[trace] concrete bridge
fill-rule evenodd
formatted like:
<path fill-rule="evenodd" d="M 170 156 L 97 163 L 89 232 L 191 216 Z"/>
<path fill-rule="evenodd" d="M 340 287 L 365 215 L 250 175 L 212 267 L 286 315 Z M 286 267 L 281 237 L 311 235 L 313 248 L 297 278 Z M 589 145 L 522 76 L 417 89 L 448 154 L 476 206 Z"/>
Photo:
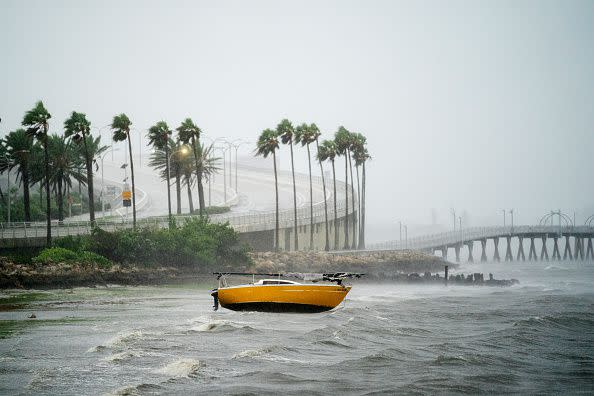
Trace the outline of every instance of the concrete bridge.
<path fill-rule="evenodd" d="M 456 261 L 460 261 L 461 250 L 468 249 L 468 261 L 474 262 L 475 246 L 480 244 L 480 260 L 486 262 L 489 258 L 487 254 L 489 250 L 493 251 L 492 259 L 496 261 L 529 260 L 594 260 L 594 253 L 592 239 L 594 235 L 594 226 L 590 225 L 578 226 L 568 225 L 562 226 L 546 225 L 536 226 L 479 227 L 410 238 L 406 242 L 392 241 L 367 246 L 369 250 L 388 250 L 411 249 L 425 251 L 432 254 L 440 253 L 443 258 L 448 258 L 450 251 L 454 254 Z M 499 246 L 503 239 L 503 246 Z"/>

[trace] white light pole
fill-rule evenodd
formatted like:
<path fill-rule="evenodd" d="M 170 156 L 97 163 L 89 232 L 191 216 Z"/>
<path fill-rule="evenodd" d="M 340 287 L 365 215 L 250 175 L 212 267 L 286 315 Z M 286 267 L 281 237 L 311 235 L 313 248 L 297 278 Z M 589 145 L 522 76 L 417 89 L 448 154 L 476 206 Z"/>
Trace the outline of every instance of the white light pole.
<path fill-rule="evenodd" d="M 100 158 L 101 162 L 101 191 L 100 195 L 102 208 L 102 217 L 105 217 L 105 213 L 104 192 L 104 161 L 105 156 L 110 152 L 111 152 L 113 157 L 113 151 L 119 150 L 116 147 L 115 150 L 111 144 L 110 146 L 110 150 L 105 152 Z"/>
<path fill-rule="evenodd" d="M 405 235 L 405 247 L 407 250 L 408 246 L 408 238 L 407 225 L 404 225 Z"/>
<path fill-rule="evenodd" d="M 506 210 L 504 209 L 502 210 L 503 214 L 503 225 L 505 229 L 506 226 Z"/>
<path fill-rule="evenodd" d="M 456 212 L 454 208 L 451 208 L 451 213 L 453 217 L 453 226 L 455 232 L 456 230 Z"/>
<path fill-rule="evenodd" d="M 509 210 L 511 218 L 511 229 L 513 233 L 514 221 L 514 210 L 513 208 Z"/>

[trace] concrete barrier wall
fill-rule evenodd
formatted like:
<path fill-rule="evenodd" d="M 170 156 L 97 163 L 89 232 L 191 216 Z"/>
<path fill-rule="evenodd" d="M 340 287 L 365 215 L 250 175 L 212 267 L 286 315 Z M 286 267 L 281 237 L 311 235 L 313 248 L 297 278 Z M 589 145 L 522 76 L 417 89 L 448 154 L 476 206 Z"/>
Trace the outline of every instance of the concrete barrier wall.
<path fill-rule="evenodd" d="M 310 246 L 310 225 L 302 225 L 298 226 L 298 236 L 299 250 L 324 250 L 326 242 L 325 235 L 325 221 L 319 222 L 313 224 L 314 231 L 313 246 Z M 274 230 L 257 231 L 241 232 L 239 235 L 241 241 L 251 246 L 254 251 L 271 251 L 275 249 L 274 244 Z M 329 246 L 330 250 L 341 250 L 345 248 L 344 226 L 345 218 L 344 216 L 337 219 L 338 223 L 338 237 L 339 241 L 338 246 L 334 246 L 335 239 L 334 226 L 334 219 L 329 219 Z M 294 227 L 284 227 L 279 230 L 279 250 L 295 250 L 294 241 Z M 349 215 L 349 248 L 352 246 L 353 240 L 358 241 L 358 237 L 357 232 L 358 226 L 355 222 L 356 216 L 356 212 Z"/>

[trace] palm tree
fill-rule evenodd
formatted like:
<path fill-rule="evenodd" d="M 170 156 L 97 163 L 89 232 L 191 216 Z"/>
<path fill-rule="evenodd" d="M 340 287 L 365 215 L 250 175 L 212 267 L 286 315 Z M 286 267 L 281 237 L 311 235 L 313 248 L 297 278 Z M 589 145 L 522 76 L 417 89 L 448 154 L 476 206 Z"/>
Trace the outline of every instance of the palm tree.
<path fill-rule="evenodd" d="M 122 114 L 114 116 L 111 126 L 113 133 L 113 140 L 117 142 L 126 140 L 128 141 L 129 155 L 131 175 L 132 189 L 133 222 L 133 228 L 136 229 L 136 206 L 135 183 L 133 162 L 132 153 L 132 148 L 130 136 L 130 127 L 132 124 L 126 114 L 122 113 Z"/>
<path fill-rule="evenodd" d="M 24 129 L 18 129 L 10 133 L 5 137 L 6 155 L 10 160 L 8 164 L 2 163 L 2 171 L 4 171 L 5 165 L 8 165 L 7 170 L 17 169 L 17 183 L 22 183 L 23 187 L 24 217 L 25 222 L 31 222 L 30 199 L 30 187 L 31 183 L 30 178 L 31 174 L 30 163 L 30 156 L 34 146 L 32 138 L 28 135 Z"/>
<path fill-rule="evenodd" d="M 359 239 L 358 245 L 358 249 L 365 249 L 365 184 L 366 180 L 365 165 L 366 161 L 371 158 L 365 146 L 366 139 L 361 135 L 364 139 L 359 140 L 362 144 L 358 145 L 356 149 L 353 153 L 353 159 L 355 160 L 355 164 L 357 168 L 357 176 L 358 174 L 358 167 L 361 166 L 362 168 L 362 183 L 361 187 L 360 210 Z"/>
<path fill-rule="evenodd" d="M 317 157 L 321 167 L 322 161 L 330 161 L 332 165 L 333 181 L 333 186 L 334 220 L 334 249 L 337 250 L 339 245 L 338 224 L 338 220 L 336 190 L 335 158 L 337 154 L 336 144 L 331 140 L 324 140 L 317 148 Z M 323 174 L 323 168 L 322 170 L 322 176 Z M 327 222 L 327 215 L 326 220 Z"/>
<path fill-rule="evenodd" d="M 324 171 L 323 169 L 322 162 L 318 157 L 318 162 L 319 162 L 322 180 L 324 197 L 325 223 L 325 251 L 329 251 L 329 237 L 328 218 L 327 197 L 325 179 Z M 316 150 L 319 154 L 319 138 L 321 134 L 319 129 L 316 124 L 312 123 L 309 127 L 309 131 L 311 139 L 316 142 Z"/>
<path fill-rule="evenodd" d="M 312 127 L 308 126 L 308 125 L 304 123 L 295 128 L 295 143 L 301 143 L 302 146 L 306 146 L 308 155 L 309 176 L 310 198 L 310 250 L 314 248 L 314 242 L 313 232 L 314 228 L 313 217 L 313 187 L 312 182 L 311 161 L 310 144 L 316 141 L 319 135 L 319 131 L 316 125 L 311 123 Z M 317 130 L 318 135 L 315 134 Z"/>
<path fill-rule="evenodd" d="M 199 127 L 195 125 L 191 118 L 186 118 L 177 129 L 180 141 L 186 144 L 191 143 L 195 161 L 195 169 L 198 188 L 200 216 L 204 214 L 205 205 L 203 184 L 202 183 L 203 170 L 198 161 L 202 154 L 198 151 L 201 147 L 200 142 L 200 137 L 201 131 Z"/>
<path fill-rule="evenodd" d="M 358 133 L 349 133 L 349 145 L 347 149 L 347 154 L 350 171 L 351 183 L 351 192 L 353 212 L 355 210 L 354 181 L 353 175 L 352 158 L 352 152 L 356 149 L 357 143 L 357 137 Z M 356 238 L 358 234 L 357 223 L 358 225 L 358 218 L 360 210 L 359 181 L 357 181 L 358 194 L 357 195 L 357 215 L 353 217 L 352 242 L 351 249 L 355 250 L 357 247 Z"/>
<path fill-rule="evenodd" d="M 168 206 L 168 213 L 169 223 L 172 220 L 171 205 L 170 182 L 169 175 L 170 175 L 169 166 L 169 147 L 168 143 L 171 132 L 166 122 L 160 121 L 151 127 L 150 127 L 148 132 L 149 144 L 155 148 L 164 152 L 164 157 L 166 168 L 166 178 Z"/>
<path fill-rule="evenodd" d="M 58 218 L 61 223 L 64 219 L 64 198 L 67 188 L 72 187 L 72 179 L 76 180 L 84 184 L 88 183 L 87 179 L 80 169 L 80 158 L 75 148 L 66 140 L 65 136 L 51 135 L 48 139 L 48 148 L 50 155 L 52 165 L 50 179 L 50 184 L 56 196 L 56 200 L 58 207 Z"/>
<path fill-rule="evenodd" d="M 95 223 L 94 190 L 92 165 L 93 159 L 89 150 L 87 137 L 92 137 L 90 134 L 90 123 L 86 118 L 86 114 L 73 111 L 70 117 L 64 123 L 65 138 L 71 137 L 74 142 L 83 146 L 83 154 L 86 170 L 88 183 L 87 184 L 87 189 L 89 205 L 89 219 L 93 227 Z"/>
<path fill-rule="evenodd" d="M 165 157 L 165 149 L 156 149 L 151 155 L 149 165 L 160 171 L 162 180 L 168 177 L 175 180 L 176 190 L 176 200 L 177 206 L 176 210 L 177 214 L 181 214 L 181 180 L 182 172 L 186 159 L 186 155 L 183 155 L 185 145 L 181 145 L 170 138 L 168 143 L 169 145 L 169 151 L 172 153 L 169 160 L 169 167 L 170 173 L 167 175 L 167 160 Z"/>
<path fill-rule="evenodd" d="M 335 134 L 335 139 L 334 139 L 336 146 L 337 154 L 345 157 L 345 219 L 344 232 L 345 236 L 344 249 L 350 249 L 349 238 L 349 229 L 348 222 L 349 224 L 348 199 L 348 163 L 349 154 L 348 149 L 351 143 L 350 133 L 347 129 L 342 126 L 340 126 L 338 131 Z"/>
<path fill-rule="evenodd" d="M 279 249 L 279 210 L 278 187 L 278 183 L 276 161 L 276 151 L 279 147 L 278 133 L 270 129 L 265 129 L 261 134 L 258 140 L 256 150 L 256 155 L 260 155 L 265 158 L 272 153 L 273 159 L 275 182 L 275 232 L 274 247 L 277 252 Z"/>
<path fill-rule="evenodd" d="M 46 243 L 48 247 L 51 246 L 51 220 L 50 187 L 49 179 L 50 171 L 49 166 L 48 135 L 50 114 L 44 106 L 42 101 L 38 101 L 33 109 L 27 111 L 21 124 L 27 128 L 27 135 L 41 142 L 44 150 L 44 175 L 46 183 L 46 218 L 47 224 Z"/>
<path fill-rule="evenodd" d="M 283 144 L 289 144 L 290 148 L 293 187 L 294 209 L 294 236 L 295 250 L 299 250 L 298 241 L 298 232 L 297 213 L 297 209 L 296 188 L 294 166 L 293 149 L 294 129 L 292 123 L 287 119 L 283 119 L 278 125 L 276 129 L 276 134 L 280 137 Z"/>

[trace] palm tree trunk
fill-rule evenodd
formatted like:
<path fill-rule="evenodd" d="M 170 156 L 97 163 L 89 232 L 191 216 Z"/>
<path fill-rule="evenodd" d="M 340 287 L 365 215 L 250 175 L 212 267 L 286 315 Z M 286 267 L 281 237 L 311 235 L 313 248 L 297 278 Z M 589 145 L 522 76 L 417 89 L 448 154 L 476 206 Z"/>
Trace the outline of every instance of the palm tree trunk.
<path fill-rule="evenodd" d="M 289 141 L 290 145 L 291 160 L 292 174 L 293 185 L 294 201 L 294 235 L 295 251 L 299 250 L 298 241 L 298 232 L 297 213 L 296 190 L 295 176 L 294 167 L 293 150 L 292 139 Z"/>
<path fill-rule="evenodd" d="M 168 210 L 168 220 L 170 224 L 169 225 L 171 226 L 172 217 L 171 204 L 170 180 L 169 159 L 169 150 L 168 145 L 166 142 L 164 150 L 165 154 L 166 176 L 167 194 Z"/>
<path fill-rule="evenodd" d="M 349 229 L 348 222 L 349 224 L 348 211 L 348 155 L 346 150 L 345 152 L 345 205 L 344 230 L 345 237 L 344 246 L 344 250 L 348 250 L 350 246 L 348 240 L 349 242 Z"/>
<path fill-rule="evenodd" d="M 136 200 L 135 185 L 134 170 L 132 154 L 132 148 L 129 131 L 126 132 L 127 136 L 128 143 L 129 149 L 129 155 L 131 175 L 132 191 L 132 196 L 133 216 L 133 229 L 136 229 Z"/>
<path fill-rule="evenodd" d="M 192 214 L 194 211 L 193 201 L 191 189 L 191 177 L 186 176 L 187 192 L 188 197 L 190 214 Z"/>
<path fill-rule="evenodd" d="M 333 181 L 333 192 L 334 214 L 334 250 L 338 250 L 339 248 L 339 243 L 338 224 L 337 201 L 336 188 L 336 184 L 335 163 L 333 158 L 331 161 L 332 165 Z"/>
<path fill-rule="evenodd" d="M 88 179 L 87 183 L 89 206 L 89 217 L 92 227 L 95 223 L 95 219 L 94 196 L 94 187 L 93 178 L 92 163 L 89 157 L 88 147 L 87 144 L 86 135 L 83 134 L 83 140 L 85 152 L 85 159 L 87 175 L 87 179 Z"/>
<path fill-rule="evenodd" d="M 318 159 L 318 160 L 320 167 L 323 186 L 324 199 L 325 221 L 325 246 L 324 250 L 329 252 L 329 238 L 328 219 L 327 196 L 326 192 L 326 188 L 324 172 L 321 160 Z M 319 143 L 317 138 L 316 141 L 316 151 L 319 152 Z"/>
<path fill-rule="evenodd" d="M 350 150 L 347 150 L 348 156 L 348 160 L 350 169 L 351 185 L 351 192 L 352 204 L 353 212 L 355 212 L 355 208 L 354 187 L 354 183 L 352 165 Z M 352 228 L 352 243 L 351 247 L 352 249 L 356 249 L 356 225 L 357 221 L 356 220 L 356 216 L 353 216 L 352 223 L 353 227 Z"/>
<path fill-rule="evenodd" d="M 310 250 L 314 250 L 314 239 L 313 234 L 314 230 L 313 211 L 313 193 L 312 178 L 311 163 L 311 159 L 309 143 L 307 145 L 308 160 L 309 170 L 309 176 L 310 198 Z"/>
<path fill-rule="evenodd" d="M 6 200 L 3 192 L 2 191 L 1 186 L 0 188 L 0 198 L 4 204 L 6 204 Z"/>
<path fill-rule="evenodd" d="M 361 202 L 360 187 L 360 183 L 359 166 L 355 165 L 356 174 L 357 178 L 357 199 L 358 197 L 357 204 L 357 217 L 358 219 L 357 224 L 358 226 L 357 231 L 357 235 L 359 239 L 361 234 L 360 230 L 361 226 Z M 358 250 L 358 247 L 359 243 L 357 242 L 356 247 Z"/>
<path fill-rule="evenodd" d="M 31 222 L 30 205 L 30 198 L 29 177 L 29 173 L 28 169 L 23 169 L 22 173 L 23 190 L 24 212 L 24 218 L 25 222 Z"/>
<path fill-rule="evenodd" d="M 49 167 L 49 156 L 47 140 L 47 129 L 45 133 L 46 138 L 43 144 L 44 146 L 45 178 L 46 182 L 45 190 L 46 196 L 46 221 L 47 225 L 46 240 L 47 247 L 51 247 L 51 206 L 50 185 L 49 176 L 50 172 Z"/>
<path fill-rule="evenodd" d="M 362 194 L 361 201 L 362 199 L 361 210 L 361 220 L 359 242 L 359 249 L 365 249 L 365 195 L 366 197 L 365 189 L 366 175 L 365 166 L 365 162 L 363 162 L 362 167 Z"/>
<path fill-rule="evenodd" d="M 279 207 L 278 184 L 277 170 L 276 163 L 276 158 L 275 151 L 272 152 L 273 156 L 274 171 L 275 181 L 275 226 L 274 247 L 275 251 L 279 251 Z"/>
<path fill-rule="evenodd" d="M 63 195 L 62 186 L 62 179 L 58 177 L 57 184 L 57 189 L 56 193 L 57 197 L 56 197 L 58 208 L 58 216 L 59 224 L 62 224 L 64 219 Z"/>
<path fill-rule="evenodd" d="M 181 210 L 181 184 L 180 186 L 181 181 L 181 177 L 180 172 L 178 167 L 177 166 L 175 171 L 176 195 L 176 203 L 177 207 L 176 214 L 180 215 L 182 213 Z"/>

